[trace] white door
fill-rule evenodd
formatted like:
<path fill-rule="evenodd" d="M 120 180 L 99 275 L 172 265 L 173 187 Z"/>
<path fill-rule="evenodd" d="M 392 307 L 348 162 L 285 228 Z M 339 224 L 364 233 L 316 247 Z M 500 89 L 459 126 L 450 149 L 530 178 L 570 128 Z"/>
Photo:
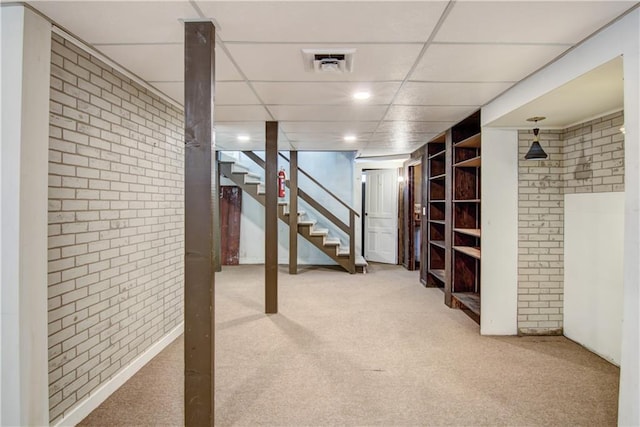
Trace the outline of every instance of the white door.
<path fill-rule="evenodd" d="M 365 193 L 365 258 L 370 261 L 393 264 L 397 264 L 397 205 L 398 197 L 397 172 L 394 168 L 385 170 L 372 170 L 364 172 L 366 176 Z"/>

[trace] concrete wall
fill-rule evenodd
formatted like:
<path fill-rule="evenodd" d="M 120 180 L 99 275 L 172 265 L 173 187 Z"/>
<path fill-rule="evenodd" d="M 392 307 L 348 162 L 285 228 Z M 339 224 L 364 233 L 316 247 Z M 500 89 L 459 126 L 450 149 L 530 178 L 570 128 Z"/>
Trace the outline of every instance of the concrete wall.
<path fill-rule="evenodd" d="M 179 332 L 183 314 L 183 184 L 183 112 L 69 41 L 54 33 L 52 44 L 50 93 L 49 168 L 49 277 L 48 282 L 49 320 L 49 397 L 51 422 L 55 423 L 65 417 L 65 424 L 80 417 L 75 409 L 86 412 L 83 402 L 101 392 L 105 386 L 122 381 L 122 372 L 128 372 L 159 342 Z"/>

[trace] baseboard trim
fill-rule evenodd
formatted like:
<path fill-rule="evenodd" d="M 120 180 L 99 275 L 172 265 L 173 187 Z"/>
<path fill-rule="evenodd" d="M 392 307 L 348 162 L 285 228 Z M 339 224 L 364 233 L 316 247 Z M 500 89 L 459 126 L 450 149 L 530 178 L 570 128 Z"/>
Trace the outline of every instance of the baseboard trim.
<path fill-rule="evenodd" d="M 134 360 L 111 379 L 90 393 L 90 395 L 86 398 L 55 424 L 52 425 L 55 427 L 69 427 L 77 425 L 79 423 L 102 403 L 145 365 L 184 332 L 184 322 L 176 327 Z"/>

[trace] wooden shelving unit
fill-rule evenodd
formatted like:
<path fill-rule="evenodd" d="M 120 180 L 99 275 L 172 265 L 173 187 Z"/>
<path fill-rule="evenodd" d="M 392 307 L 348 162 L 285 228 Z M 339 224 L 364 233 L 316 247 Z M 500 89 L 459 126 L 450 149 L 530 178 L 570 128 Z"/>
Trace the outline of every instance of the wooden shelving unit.
<path fill-rule="evenodd" d="M 480 116 L 476 113 L 458 124 L 452 128 L 453 162 L 452 172 L 453 176 L 453 188 L 451 194 L 453 203 L 452 214 L 452 262 L 451 285 L 451 307 L 461 308 L 475 320 L 479 322 L 480 314 L 480 300 L 481 288 L 480 284 L 481 236 L 480 224 L 481 204 L 481 149 Z"/>
<path fill-rule="evenodd" d="M 449 216 L 447 206 L 448 181 L 450 177 L 447 173 L 447 158 L 446 139 L 444 134 L 427 144 L 426 151 L 427 165 L 427 198 L 428 202 L 426 208 L 427 212 L 427 265 L 426 286 L 444 288 L 446 281 L 447 263 L 450 262 L 447 253 L 447 224 Z"/>
<path fill-rule="evenodd" d="M 437 138 L 429 142 L 425 148 L 423 160 L 426 165 L 425 183 L 427 187 L 426 210 L 427 233 L 422 244 L 427 248 L 425 271 L 420 271 L 426 275 L 426 285 L 443 288 L 445 304 L 453 308 L 460 308 L 479 323 L 480 316 L 480 296 L 481 232 L 480 228 L 481 198 L 481 150 L 480 113 L 477 112 L 459 123 Z"/>

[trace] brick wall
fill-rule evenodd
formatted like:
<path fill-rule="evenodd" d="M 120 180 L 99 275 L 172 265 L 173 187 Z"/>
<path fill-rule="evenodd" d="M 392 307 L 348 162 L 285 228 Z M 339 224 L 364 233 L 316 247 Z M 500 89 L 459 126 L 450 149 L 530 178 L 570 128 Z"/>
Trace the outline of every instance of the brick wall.
<path fill-rule="evenodd" d="M 54 423 L 84 398 L 182 322 L 183 296 L 183 112 L 57 35 L 53 33 L 51 75 L 49 189 L 49 352 L 50 418 Z"/>
<path fill-rule="evenodd" d="M 564 193 L 586 193 L 624 191 L 624 136 L 619 130 L 623 121 L 623 113 L 619 112 L 560 131 L 540 131 L 540 143 L 549 156 L 545 161 L 524 160 L 524 156 L 529 148 L 533 139 L 533 131 L 520 131 L 519 136 L 519 213 L 518 302 L 518 329 L 520 334 L 561 334 L 563 322 L 564 228 Z"/>

